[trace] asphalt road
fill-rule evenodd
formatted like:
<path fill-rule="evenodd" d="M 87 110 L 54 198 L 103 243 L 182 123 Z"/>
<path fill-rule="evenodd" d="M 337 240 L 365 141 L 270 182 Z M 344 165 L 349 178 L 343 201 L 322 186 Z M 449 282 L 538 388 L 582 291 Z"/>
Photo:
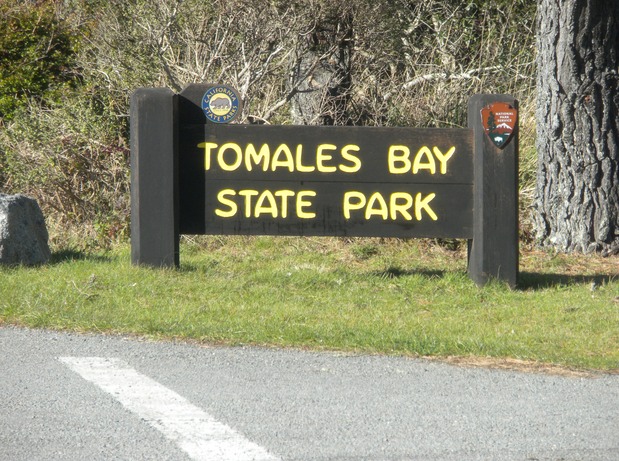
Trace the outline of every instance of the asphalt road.
<path fill-rule="evenodd" d="M 205 347 L 96 335 L 80 335 L 0 327 L 0 460 L 139 460 L 242 459 L 234 450 L 250 452 L 247 458 L 288 461 L 409 460 L 619 460 L 619 376 L 572 377 L 461 367 L 415 359 L 248 348 Z M 218 454 L 207 453 L 216 441 Z"/>

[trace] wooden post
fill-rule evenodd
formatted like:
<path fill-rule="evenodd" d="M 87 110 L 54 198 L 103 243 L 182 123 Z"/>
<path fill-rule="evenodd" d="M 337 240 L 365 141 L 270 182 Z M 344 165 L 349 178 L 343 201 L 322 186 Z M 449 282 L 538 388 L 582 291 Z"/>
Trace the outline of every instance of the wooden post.
<path fill-rule="evenodd" d="M 179 170 L 178 180 L 179 186 L 179 195 L 182 199 L 179 204 L 180 219 L 179 217 L 180 234 L 206 234 L 205 221 L 205 191 L 204 160 L 202 156 L 191 155 L 194 145 L 187 145 L 187 137 L 183 130 L 188 126 L 195 125 L 203 126 L 208 123 L 201 107 L 201 101 L 206 91 L 214 85 L 208 83 L 200 84 L 191 83 L 187 85 L 177 96 L 179 148 L 178 160 Z M 192 217 L 196 219 L 187 219 Z M 203 133 L 203 129 L 199 130 Z"/>
<path fill-rule="evenodd" d="M 131 259 L 133 264 L 141 264 L 159 267 L 175 267 L 179 265 L 179 249 L 177 167 L 176 97 L 170 89 L 160 88 L 141 88 L 134 92 L 131 99 L 130 119 L 131 169 Z"/>
<path fill-rule="evenodd" d="M 468 126 L 474 133 L 474 237 L 469 242 L 468 267 L 469 276 L 479 285 L 485 285 L 491 278 L 506 282 L 512 289 L 517 284 L 519 260 L 518 217 L 518 129 L 516 121 L 511 138 L 502 148 L 497 147 L 486 133 L 486 128 L 482 125 L 481 110 L 496 103 L 506 103 L 516 111 L 518 102 L 510 96 L 502 95 L 475 95 L 470 99 L 468 109 Z"/>

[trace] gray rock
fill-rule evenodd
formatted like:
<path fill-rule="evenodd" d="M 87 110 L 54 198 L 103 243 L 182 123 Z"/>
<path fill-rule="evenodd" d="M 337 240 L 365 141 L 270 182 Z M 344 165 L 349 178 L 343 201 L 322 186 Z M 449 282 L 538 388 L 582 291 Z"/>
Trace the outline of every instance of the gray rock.
<path fill-rule="evenodd" d="M 23 195 L 14 195 L 0 194 L 0 264 L 11 265 L 21 264 L 26 265 L 36 265 L 45 263 L 52 257 L 48 244 L 48 233 L 42 212 L 36 200 Z"/>

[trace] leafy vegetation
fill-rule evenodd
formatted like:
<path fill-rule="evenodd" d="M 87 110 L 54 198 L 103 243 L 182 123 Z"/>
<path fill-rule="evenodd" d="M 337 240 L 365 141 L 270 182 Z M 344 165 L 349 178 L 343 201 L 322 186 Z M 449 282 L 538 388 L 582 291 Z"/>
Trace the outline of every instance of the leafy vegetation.
<path fill-rule="evenodd" d="M 53 4 L 45 2 L 29 3 L 18 1 L 1 1 L 0 6 L 0 28 L 3 32 L 0 36 L 0 87 L 0 118 L 6 121 L 11 120 L 20 107 L 26 105 L 29 99 L 39 100 L 59 97 L 64 89 L 68 88 L 75 78 L 77 35 L 68 22 L 60 20 L 56 17 Z"/>
<path fill-rule="evenodd" d="M 225 82 L 239 89 L 244 100 L 243 123 L 291 123 L 300 82 L 290 75 L 303 65 L 333 69 L 344 52 L 347 78 L 334 123 L 388 126 L 465 126 L 467 98 L 476 93 L 509 93 L 520 100 L 520 159 L 521 237 L 530 242 L 528 208 L 532 201 L 536 167 L 534 108 L 536 0 L 413 0 L 332 2 L 327 0 L 83 0 L 32 2 L 0 0 L 0 193 L 27 193 L 39 201 L 47 218 L 55 253 L 53 265 L 37 268 L 0 268 L 0 323 L 84 331 L 100 331 L 233 344 L 244 343 L 419 355 L 513 358 L 587 369 L 619 370 L 619 285 L 616 261 L 527 251 L 523 256 L 521 286 L 516 292 L 496 283 L 479 290 L 465 275 L 463 250 L 457 241 L 434 243 L 381 240 L 234 238 L 211 237 L 184 241 L 180 270 L 152 270 L 130 266 L 127 245 L 129 220 L 128 107 L 130 94 L 140 86 L 164 86 L 178 91 L 191 82 Z"/>
<path fill-rule="evenodd" d="M 244 99 L 243 123 L 291 123 L 296 83 L 290 79 L 291 71 L 305 63 L 330 67 L 338 53 L 350 53 L 346 61 L 349 81 L 340 97 L 342 116 L 330 117 L 340 123 L 392 126 L 465 126 L 466 102 L 474 92 L 511 93 L 520 100 L 522 163 L 523 236 L 528 235 L 526 210 L 532 193 L 535 166 L 533 108 L 535 0 L 502 1 L 474 0 L 459 2 L 440 0 L 378 2 L 365 0 L 347 2 L 256 0 L 84 0 L 40 2 L 1 1 L 2 20 L 11 30 L 0 39 L 0 49 L 15 59 L 0 59 L 0 93 L 11 107 L 0 111 L 0 177 L 2 192 L 24 192 L 38 199 L 48 219 L 54 246 L 104 247 L 128 237 L 128 103 L 130 94 L 139 86 L 165 86 L 177 91 L 192 82 L 225 82 L 239 89 Z M 351 24 L 352 33 L 339 31 L 340 24 Z M 16 69 L 24 69 L 16 81 Z"/>

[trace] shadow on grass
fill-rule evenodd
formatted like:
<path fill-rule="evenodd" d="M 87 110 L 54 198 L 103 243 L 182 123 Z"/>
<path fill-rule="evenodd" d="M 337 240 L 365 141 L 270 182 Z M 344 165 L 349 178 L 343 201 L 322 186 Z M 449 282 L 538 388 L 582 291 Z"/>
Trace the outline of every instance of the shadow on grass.
<path fill-rule="evenodd" d="M 103 262 L 110 262 L 112 258 L 97 254 L 92 254 L 77 250 L 68 249 L 64 250 L 53 252 L 49 263 L 53 265 L 60 264 L 65 262 L 80 261 Z"/>
<path fill-rule="evenodd" d="M 606 274 L 584 275 L 575 275 L 557 274 L 551 273 L 547 274 L 528 272 L 520 272 L 518 284 L 518 289 L 524 290 L 529 289 L 542 289 L 561 286 L 568 286 L 582 284 L 602 285 L 607 283 L 619 281 L 619 276 L 613 276 Z"/>
<path fill-rule="evenodd" d="M 564 286 L 583 285 L 602 285 L 614 282 L 619 282 L 619 274 L 616 276 L 605 274 L 583 275 L 571 275 L 550 273 L 520 272 L 517 290 L 533 290 Z M 410 270 L 406 270 L 396 267 L 390 267 L 385 270 L 379 271 L 372 271 L 369 275 L 384 279 L 393 279 L 404 277 L 417 275 L 429 279 L 435 279 L 444 277 L 449 271 L 443 270 L 426 270 L 422 269 Z"/>
<path fill-rule="evenodd" d="M 412 270 L 404 270 L 400 268 L 396 267 L 390 267 L 385 270 L 381 271 L 375 271 L 369 272 L 372 276 L 385 279 L 395 279 L 397 278 L 416 275 L 428 278 L 436 278 L 443 277 L 447 271 L 441 270 L 426 270 L 422 269 Z"/>

